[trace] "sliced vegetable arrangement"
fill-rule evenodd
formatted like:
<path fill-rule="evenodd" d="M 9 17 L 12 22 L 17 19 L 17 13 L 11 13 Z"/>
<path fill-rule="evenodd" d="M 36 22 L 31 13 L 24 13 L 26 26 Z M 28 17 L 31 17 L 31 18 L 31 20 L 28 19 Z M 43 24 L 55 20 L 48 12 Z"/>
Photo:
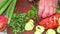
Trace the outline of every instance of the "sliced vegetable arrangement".
<path fill-rule="evenodd" d="M 17 0 L 2 0 L 2 2 L 0 4 L 0 32 L 3 31 L 7 28 L 7 24 L 9 28 L 10 27 L 11 27 L 13 32 L 13 34 L 17 34 L 19 32 L 21 34 L 25 31 L 31 31 L 35 29 L 35 30 L 34 34 L 43 34 L 44 31 L 46 31 L 46 34 L 56 34 L 56 31 L 60 34 L 60 14 L 55 14 L 43 19 L 40 21 L 39 22 L 35 27 L 35 23 L 37 23 L 35 21 L 38 17 L 38 9 L 36 9 L 33 5 L 27 13 L 20 14 L 16 13 L 14 13 L 14 11 L 16 4 Z M 60 10 L 60 5 L 57 10 L 59 11 L 57 13 L 60 13 L 60 12 L 59 8 Z M 56 30 L 57 31 L 54 30 L 55 28 Z M 3 17 L 3 15 L 4 15 L 4 16 Z"/>

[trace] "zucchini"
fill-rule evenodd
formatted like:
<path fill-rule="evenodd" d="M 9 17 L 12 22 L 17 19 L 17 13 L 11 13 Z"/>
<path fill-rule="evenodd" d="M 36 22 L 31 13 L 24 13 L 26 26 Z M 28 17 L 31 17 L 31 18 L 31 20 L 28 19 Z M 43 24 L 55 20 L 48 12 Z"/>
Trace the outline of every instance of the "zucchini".
<path fill-rule="evenodd" d="M 8 7 L 12 0 L 8 0 L 8 2 L 1 8 L 0 9 L 0 15 L 4 12 L 7 7 Z"/>
<path fill-rule="evenodd" d="M 0 8 L 1 8 L 6 4 L 8 0 L 2 0 L 2 2 L 0 4 Z"/>
<path fill-rule="evenodd" d="M 46 30 L 43 29 L 46 29 L 42 26 L 38 25 L 36 27 L 36 31 L 40 31 L 38 32 L 42 33 Z"/>
<path fill-rule="evenodd" d="M 9 24 L 13 14 L 16 3 L 17 0 L 13 0 L 12 3 L 11 3 L 6 11 L 6 16 L 8 19 L 8 24 Z"/>

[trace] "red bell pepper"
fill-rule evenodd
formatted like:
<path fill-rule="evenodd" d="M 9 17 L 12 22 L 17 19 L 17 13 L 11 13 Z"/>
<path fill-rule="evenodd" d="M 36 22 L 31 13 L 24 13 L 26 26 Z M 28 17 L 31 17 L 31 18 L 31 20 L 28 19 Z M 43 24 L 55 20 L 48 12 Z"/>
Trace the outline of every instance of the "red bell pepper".
<path fill-rule="evenodd" d="M 4 16 L 0 16 L 0 32 L 6 29 L 8 19 Z"/>
<path fill-rule="evenodd" d="M 60 14 L 56 14 L 54 15 L 53 15 L 44 19 L 42 19 L 39 23 L 39 25 L 46 27 L 44 28 L 47 29 L 51 28 L 55 29 L 58 25 L 58 18 L 60 18 Z"/>

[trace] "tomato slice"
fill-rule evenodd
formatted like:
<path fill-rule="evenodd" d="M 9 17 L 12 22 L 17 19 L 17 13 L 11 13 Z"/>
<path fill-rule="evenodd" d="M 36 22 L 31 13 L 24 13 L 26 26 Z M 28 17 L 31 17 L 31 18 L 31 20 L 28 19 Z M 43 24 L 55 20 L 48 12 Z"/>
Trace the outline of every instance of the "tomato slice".
<path fill-rule="evenodd" d="M 44 26 L 46 30 L 47 29 L 51 28 L 55 29 L 58 25 L 58 19 L 60 18 L 60 14 L 55 14 L 57 15 L 53 15 L 42 20 L 41 21 L 40 23 L 39 21 L 39 25 Z"/>
<path fill-rule="evenodd" d="M 49 18 L 45 18 L 47 19 L 44 19 L 40 22 L 39 23 L 40 25 L 45 27 L 45 29 L 49 29 L 48 28 L 49 21 L 48 23 Z"/>
<path fill-rule="evenodd" d="M 7 25 L 8 24 L 2 24 L 1 29 L 0 27 L 0 32 L 5 30 Z"/>
<path fill-rule="evenodd" d="M 6 29 L 8 19 L 4 16 L 0 16 L 0 32 Z"/>

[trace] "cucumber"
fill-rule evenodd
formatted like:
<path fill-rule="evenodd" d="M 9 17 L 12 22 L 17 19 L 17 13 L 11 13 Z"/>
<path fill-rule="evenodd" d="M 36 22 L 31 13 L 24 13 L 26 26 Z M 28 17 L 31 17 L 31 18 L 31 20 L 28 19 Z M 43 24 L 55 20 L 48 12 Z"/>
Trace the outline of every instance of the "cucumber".
<path fill-rule="evenodd" d="M 8 0 L 2 0 L 2 2 L 0 4 L 0 9 L 6 4 Z"/>
<path fill-rule="evenodd" d="M 8 24 L 9 24 L 13 14 L 16 3 L 17 0 L 13 0 L 12 3 L 11 3 L 6 11 L 6 16 L 8 19 Z"/>
<path fill-rule="evenodd" d="M 32 26 L 34 24 L 34 20 L 31 19 L 27 22 L 30 23 Z"/>
<path fill-rule="evenodd" d="M 34 26 L 34 25 L 29 24 L 31 23 L 26 23 L 25 28 L 26 32 L 27 31 L 33 30 Z"/>
<path fill-rule="evenodd" d="M 47 34 L 56 34 L 55 30 L 51 29 L 48 29 L 46 33 Z"/>
<path fill-rule="evenodd" d="M 0 9 L 0 15 L 4 12 L 7 7 L 8 7 L 12 0 L 8 0 L 6 4 L 1 8 Z"/>
<path fill-rule="evenodd" d="M 35 31 L 34 34 L 41 34 L 41 32 L 37 31 Z"/>
<path fill-rule="evenodd" d="M 42 33 L 44 32 L 44 27 L 39 25 L 36 26 L 36 31 L 38 31 Z"/>
<path fill-rule="evenodd" d="M 60 26 L 57 27 L 57 32 L 60 33 Z"/>

